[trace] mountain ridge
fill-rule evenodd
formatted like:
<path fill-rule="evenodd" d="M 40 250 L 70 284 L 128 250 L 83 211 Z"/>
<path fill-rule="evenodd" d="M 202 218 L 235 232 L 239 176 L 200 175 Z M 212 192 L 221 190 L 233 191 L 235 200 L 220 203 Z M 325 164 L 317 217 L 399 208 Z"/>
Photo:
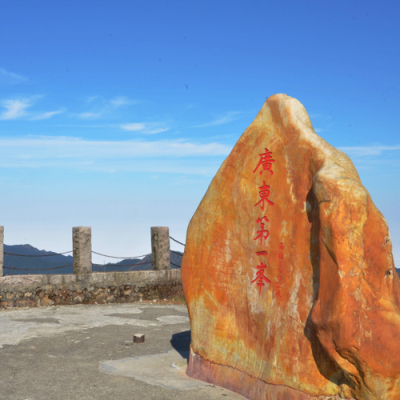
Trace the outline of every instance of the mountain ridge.
<path fill-rule="evenodd" d="M 28 244 L 12 245 L 8 245 L 4 244 L 4 264 L 3 271 L 4 275 L 50 274 L 73 274 L 73 259 L 72 255 L 65 255 L 45 250 L 40 250 Z M 105 264 L 99 264 L 93 263 L 92 268 L 93 272 L 129 271 L 152 270 L 151 254 L 148 254 L 142 258 L 129 259 L 124 259 L 118 262 L 113 262 Z M 171 251 L 171 269 L 176 269 L 180 267 L 181 260 L 183 253 Z M 180 265 L 178 267 L 172 264 Z M 19 256 L 13 255 L 18 254 Z"/>

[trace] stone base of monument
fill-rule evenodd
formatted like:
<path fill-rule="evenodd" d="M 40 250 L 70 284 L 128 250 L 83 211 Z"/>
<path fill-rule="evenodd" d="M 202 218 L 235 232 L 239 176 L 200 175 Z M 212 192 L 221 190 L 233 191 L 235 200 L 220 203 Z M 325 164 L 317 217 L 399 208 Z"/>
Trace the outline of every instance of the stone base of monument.
<path fill-rule="evenodd" d="M 250 399 L 265 400 L 277 400 L 275 399 L 290 400 L 356 400 L 352 398 L 348 399 L 344 399 L 338 395 L 334 396 L 313 396 L 284 385 L 279 385 L 269 384 L 251 376 L 246 373 L 228 366 L 220 365 L 204 359 L 200 356 L 195 354 L 191 349 L 189 359 L 189 363 L 187 371 L 187 375 L 193 378 L 209 383 L 217 385 L 232 391 Z"/>

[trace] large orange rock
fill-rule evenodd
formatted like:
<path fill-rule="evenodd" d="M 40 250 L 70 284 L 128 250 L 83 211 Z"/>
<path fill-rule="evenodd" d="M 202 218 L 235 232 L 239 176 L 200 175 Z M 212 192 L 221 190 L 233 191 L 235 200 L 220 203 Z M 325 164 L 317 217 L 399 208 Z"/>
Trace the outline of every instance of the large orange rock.
<path fill-rule="evenodd" d="M 391 243 L 387 223 L 372 201 L 349 157 L 316 135 L 304 107 L 294 99 L 280 93 L 269 98 L 253 122 L 241 137 L 215 177 L 189 225 L 182 267 L 182 278 L 191 321 L 192 339 L 188 375 L 228 388 L 250 399 L 374 399 L 400 400 L 400 282 L 394 267 Z"/>

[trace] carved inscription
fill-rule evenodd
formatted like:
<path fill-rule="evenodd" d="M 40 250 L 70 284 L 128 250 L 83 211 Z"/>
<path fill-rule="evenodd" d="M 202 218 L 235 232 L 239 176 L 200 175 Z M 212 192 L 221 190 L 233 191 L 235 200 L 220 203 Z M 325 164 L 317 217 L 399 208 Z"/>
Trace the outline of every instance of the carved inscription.
<path fill-rule="evenodd" d="M 268 206 L 274 206 L 274 202 L 269 198 L 271 194 L 270 186 L 264 180 L 262 185 L 258 187 L 258 202 L 253 206 L 261 209 L 264 215 Z M 261 247 L 265 246 L 270 235 L 270 233 L 267 227 L 269 220 L 266 215 L 257 218 L 256 223 L 258 225 L 258 229 L 256 232 L 256 237 L 253 238 L 257 245 Z M 265 148 L 265 153 L 259 154 L 259 159 L 258 163 L 253 171 L 254 174 L 260 169 L 259 174 L 261 175 L 265 171 L 269 171 L 272 176 L 273 173 L 272 166 L 275 161 L 272 157 L 272 152 Z M 262 287 L 267 284 L 271 284 L 271 280 L 263 274 L 267 268 L 267 264 L 262 262 L 256 267 L 256 276 L 251 282 L 251 284 L 256 283 L 259 289 L 259 295 L 260 297 Z M 255 252 L 257 256 L 268 256 L 268 251 L 264 250 L 259 250 Z"/>
<path fill-rule="evenodd" d="M 273 172 L 271 168 L 272 168 L 272 163 L 276 161 L 272 158 L 272 151 L 269 151 L 266 147 L 265 149 L 265 153 L 259 154 L 260 159 L 254 171 L 252 172 L 254 173 L 257 171 L 260 166 L 262 166 L 262 168 L 260 171 L 260 175 L 264 172 L 262 171 L 268 170 L 271 174 L 272 176 Z"/>
<path fill-rule="evenodd" d="M 253 239 L 258 247 L 262 247 L 266 245 L 270 236 L 268 228 L 269 219 L 265 215 L 269 206 L 274 206 L 274 201 L 270 198 L 271 192 L 271 187 L 266 180 L 263 180 L 262 185 L 258 187 L 258 202 L 253 206 L 256 207 L 264 214 L 256 219 L 257 228 L 256 235 Z M 272 285 L 271 280 L 264 274 L 267 268 L 267 261 L 265 256 L 269 255 L 267 250 L 258 250 L 254 252 L 258 256 L 263 256 L 263 262 L 260 262 L 258 266 L 257 264 L 255 278 L 250 283 L 258 286 L 259 297 L 260 296 L 262 287 L 268 284 Z M 260 176 L 265 171 L 269 171 L 272 176 L 274 173 L 272 166 L 275 161 L 273 158 L 272 153 L 268 148 L 265 148 L 265 153 L 259 154 L 259 161 L 252 173 L 259 172 Z M 276 279 L 273 284 L 275 287 L 274 294 L 275 298 L 281 298 L 281 292 L 283 276 L 283 270 L 282 263 L 284 259 L 284 243 L 280 243 L 279 246 L 278 260 L 279 264 L 278 273 Z"/>
<path fill-rule="evenodd" d="M 263 186 L 262 186 L 258 188 L 262 190 L 259 191 L 260 201 L 254 206 L 260 205 L 261 210 L 264 210 L 265 205 L 265 201 L 266 202 L 272 206 L 275 204 L 269 199 L 270 193 L 270 186 L 265 184 L 265 181 L 263 181 Z"/>
<path fill-rule="evenodd" d="M 268 283 L 272 283 L 271 282 L 264 274 L 264 270 L 268 267 L 265 264 L 261 263 L 257 266 L 257 270 L 256 277 L 251 283 L 257 282 L 257 286 L 259 287 L 259 295 L 261 295 L 261 288 L 266 285 L 265 284 L 264 281 Z"/>
<path fill-rule="evenodd" d="M 269 221 L 266 216 L 261 217 L 263 218 L 258 218 L 256 222 L 256 223 L 260 225 L 259 229 L 257 232 L 257 236 L 252 240 L 259 240 L 260 247 L 263 243 L 263 239 L 265 241 L 268 239 L 269 235 L 269 231 L 264 228 L 266 222 L 270 222 Z"/>

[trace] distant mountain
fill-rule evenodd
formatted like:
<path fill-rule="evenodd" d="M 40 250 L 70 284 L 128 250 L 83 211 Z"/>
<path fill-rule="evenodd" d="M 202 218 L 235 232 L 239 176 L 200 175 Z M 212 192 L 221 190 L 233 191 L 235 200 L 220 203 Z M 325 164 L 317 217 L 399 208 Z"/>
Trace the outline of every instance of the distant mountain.
<path fill-rule="evenodd" d="M 152 270 L 152 256 L 153 255 L 149 254 L 141 259 L 125 259 L 121 261 L 116 263 L 98 264 L 93 264 L 93 271 L 105 272 L 114 271 L 127 271 Z M 183 253 L 179 252 L 174 252 L 170 252 L 171 269 L 179 269 L 181 264 Z M 174 253 L 179 253 L 179 255 Z M 128 267 L 123 267 L 125 265 Z"/>
<path fill-rule="evenodd" d="M 40 250 L 28 244 L 22 245 L 8 245 L 4 244 L 4 275 L 47 274 L 65 274 L 72 273 L 72 269 L 73 259 L 72 255 L 57 255 L 49 257 L 25 257 L 31 255 L 37 256 L 42 255 L 57 254 L 50 251 Z M 66 266 L 70 265 L 72 266 L 53 270 L 41 271 L 38 269 Z M 6 267 L 24 269 L 33 269 L 33 271 L 28 271 L 7 269 Z M 10 254 L 18 254 L 23 256 L 15 256 Z"/>
<path fill-rule="evenodd" d="M 48 274 L 69 274 L 73 273 L 73 260 L 72 253 L 65 255 L 61 255 L 47 256 L 55 253 L 50 251 L 40 250 L 28 244 L 23 245 L 4 245 L 4 275 Z M 151 253 L 140 259 L 125 259 L 116 263 L 98 264 L 93 264 L 92 267 L 93 272 L 127 271 L 148 270 L 152 270 Z M 176 269 L 180 267 L 183 253 L 179 252 L 171 253 L 171 269 Z M 46 268 L 63 267 L 65 268 L 61 268 L 46 270 L 41 270 Z M 44 255 L 47 257 L 26 257 L 33 255 L 35 256 Z M 18 270 L 8 269 L 9 268 L 18 268 Z M 22 256 L 16 256 L 12 254 L 17 254 Z M 178 267 L 172 264 L 178 265 Z"/>
<path fill-rule="evenodd" d="M 10 253 L 24 255 L 42 255 L 57 254 L 50 251 L 40 250 L 28 244 L 23 245 L 4 245 L 4 275 L 48 274 L 69 274 L 73 273 L 73 259 L 72 255 L 57 255 L 49 257 L 22 257 L 10 255 L 5 253 Z M 140 259 L 125 259 L 117 263 L 97 264 L 92 265 L 93 272 L 128 271 L 152 270 L 151 253 Z M 180 268 L 183 252 L 171 252 L 170 256 L 171 264 L 171 269 L 175 269 Z M 5 267 L 33 269 L 33 271 L 13 270 L 8 269 Z M 51 270 L 41 270 L 39 269 L 57 267 L 71 265 L 67 267 Z M 400 269 L 396 269 L 396 270 L 400 278 Z"/>

